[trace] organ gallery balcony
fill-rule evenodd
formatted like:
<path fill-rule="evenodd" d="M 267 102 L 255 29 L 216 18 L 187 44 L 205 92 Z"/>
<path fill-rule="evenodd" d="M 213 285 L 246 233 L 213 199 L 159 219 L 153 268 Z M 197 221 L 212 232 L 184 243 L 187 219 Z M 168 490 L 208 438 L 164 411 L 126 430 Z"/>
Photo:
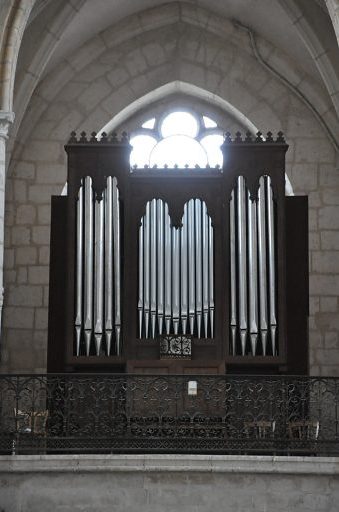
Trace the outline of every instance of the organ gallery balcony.
<path fill-rule="evenodd" d="M 96 374 L 49 374 L 45 375 L 0 375 L 1 414 L 0 419 L 0 454 L 83 453 L 152 453 L 282 454 L 339 455 L 339 378 L 276 376 L 176 375 Z"/>

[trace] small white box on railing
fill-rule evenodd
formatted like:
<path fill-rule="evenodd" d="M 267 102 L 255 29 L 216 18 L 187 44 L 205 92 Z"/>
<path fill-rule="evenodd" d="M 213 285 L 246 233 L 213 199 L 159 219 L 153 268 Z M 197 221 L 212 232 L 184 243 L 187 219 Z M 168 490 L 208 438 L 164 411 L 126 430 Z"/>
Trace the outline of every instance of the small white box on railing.
<path fill-rule="evenodd" d="M 189 381 L 188 384 L 188 395 L 195 396 L 197 395 L 197 381 Z"/>

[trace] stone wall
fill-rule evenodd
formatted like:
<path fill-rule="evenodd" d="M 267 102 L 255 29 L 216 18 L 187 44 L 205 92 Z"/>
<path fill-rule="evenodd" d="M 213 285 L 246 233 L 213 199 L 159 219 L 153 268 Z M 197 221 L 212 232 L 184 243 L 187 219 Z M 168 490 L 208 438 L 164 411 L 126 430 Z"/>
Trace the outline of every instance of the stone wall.
<path fill-rule="evenodd" d="M 270 512 L 336 512 L 339 495 L 339 469 L 337 459 L 291 457 L 184 456 L 159 455 L 133 456 L 60 456 L 24 456 L 0 457 L 0 504 L 2 512 L 74 512 L 136 512 L 172 512 L 177 509 L 186 512 L 214 512 L 219 509 L 225 512 Z"/>
<path fill-rule="evenodd" d="M 1 371 L 44 371 L 46 364 L 50 216 L 50 199 L 52 194 L 60 194 L 66 179 L 66 160 L 63 146 L 72 130 L 99 130 L 123 109 L 138 99 L 138 108 L 145 112 L 150 103 L 142 100 L 149 93 L 175 80 L 188 84 L 185 95 L 177 95 L 174 101 L 197 101 L 201 107 L 208 102 L 226 129 L 238 127 L 239 121 L 231 120 L 229 111 L 222 111 L 223 101 L 232 105 L 243 118 L 264 132 L 283 130 L 290 146 L 287 156 L 287 173 L 295 193 L 309 195 L 310 275 L 310 364 L 312 374 L 339 375 L 339 303 L 339 187 L 338 158 L 325 132 L 311 111 L 292 90 L 284 85 L 260 64 L 253 55 L 247 35 L 228 21 L 210 16 L 207 24 L 202 10 L 184 6 L 179 18 L 174 7 L 167 7 L 166 16 L 152 19 L 146 29 L 146 21 L 141 17 L 132 18 L 120 27 L 112 27 L 89 42 L 49 75 L 36 90 L 15 145 L 6 186 L 5 279 L 4 336 L 1 349 Z M 321 103 L 325 118 L 333 115 L 319 86 L 295 68 L 294 63 L 261 38 L 258 42 L 261 54 L 273 67 L 282 68 L 292 83 L 309 90 L 317 104 Z M 205 93 L 205 102 L 194 97 L 197 88 Z M 193 85 L 191 94 L 186 93 Z"/>

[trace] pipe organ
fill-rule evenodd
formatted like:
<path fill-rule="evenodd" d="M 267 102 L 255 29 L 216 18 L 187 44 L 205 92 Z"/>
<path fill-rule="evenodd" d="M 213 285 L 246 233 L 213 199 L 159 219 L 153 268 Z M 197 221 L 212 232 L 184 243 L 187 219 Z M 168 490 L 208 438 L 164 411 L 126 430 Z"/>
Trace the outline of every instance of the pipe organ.
<path fill-rule="evenodd" d="M 92 178 L 88 176 L 82 178 L 77 197 L 76 214 L 76 242 L 75 327 L 76 339 L 75 352 L 76 356 L 94 354 L 98 356 L 104 353 L 108 356 L 112 354 L 121 355 L 121 282 L 120 215 L 119 192 L 116 178 L 108 176 L 103 196 L 96 200 L 92 185 Z"/>
<path fill-rule="evenodd" d="M 261 176 L 259 180 L 258 199 L 252 199 L 243 176 L 238 176 L 236 187 L 232 190 L 230 204 L 230 259 L 231 299 L 230 303 L 231 313 L 231 354 L 236 355 L 269 355 L 276 356 L 279 348 L 276 343 L 277 327 L 276 300 L 276 270 L 275 209 L 270 176 Z"/>
<path fill-rule="evenodd" d="M 250 371 L 266 368 L 269 373 L 288 372 L 305 373 L 307 353 L 307 202 L 298 198 L 285 198 L 285 154 L 287 146 L 281 133 L 274 139 L 269 131 L 267 137 L 237 134 L 233 140 L 228 133 L 221 148 L 224 158 L 223 168 L 130 168 L 129 159 L 131 148 L 125 133 L 120 140 L 115 134 L 97 139 L 95 132 L 89 140 L 83 132 L 79 139 L 74 132 L 66 146 L 68 157 L 68 196 L 52 198 L 48 371 L 102 370 L 150 373 L 216 373 Z M 295 211 L 303 231 L 296 236 L 293 227 Z M 298 305 L 292 312 L 286 298 L 291 296 L 291 302 L 298 296 Z M 167 355 L 163 348 L 170 345 L 173 350 Z M 185 355 L 181 353 L 173 347 L 185 347 Z"/>
<path fill-rule="evenodd" d="M 142 218 L 139 230 L 139 285 L 138 290 L 139 338 L 154 338 L 164 334 L 184 335 L 189 334 L 197 338 L 214 338 L 214 280 L 213 267 L 214 257 L 213 228 L 205 202 L 199 199 L 191 199 L 185 204 L 181 228 L 172 226 L 167 204 L 161 199 L 154 199 L 146 204 L 145 214 Z"/>

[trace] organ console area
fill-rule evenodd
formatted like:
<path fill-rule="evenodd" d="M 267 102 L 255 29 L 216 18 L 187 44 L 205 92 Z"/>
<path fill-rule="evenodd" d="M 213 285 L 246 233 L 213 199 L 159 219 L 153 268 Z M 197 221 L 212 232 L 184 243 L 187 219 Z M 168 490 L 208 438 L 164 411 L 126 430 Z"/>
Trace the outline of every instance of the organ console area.
<path fill-rule="evenodd" d="M 131 148 L 127 135 L 78 136 L 74 132 L 65 147 L 68 157 L 68 196 L 52 197 L 49 317 L 48 372 L 122 372 L 158 374 L 290 373 L 307 374 L 308 348 L 307 327 L 308 305 L 308 248 L 307 197 L 285 197 L 285 154 L 288 148 L 281 132 L 275 137 L 269 132 L 266 136 L 237 133 L 233 139 L 228 133 L 222 146 L 223 166 L 212 168 L 130 167 Z"/>

